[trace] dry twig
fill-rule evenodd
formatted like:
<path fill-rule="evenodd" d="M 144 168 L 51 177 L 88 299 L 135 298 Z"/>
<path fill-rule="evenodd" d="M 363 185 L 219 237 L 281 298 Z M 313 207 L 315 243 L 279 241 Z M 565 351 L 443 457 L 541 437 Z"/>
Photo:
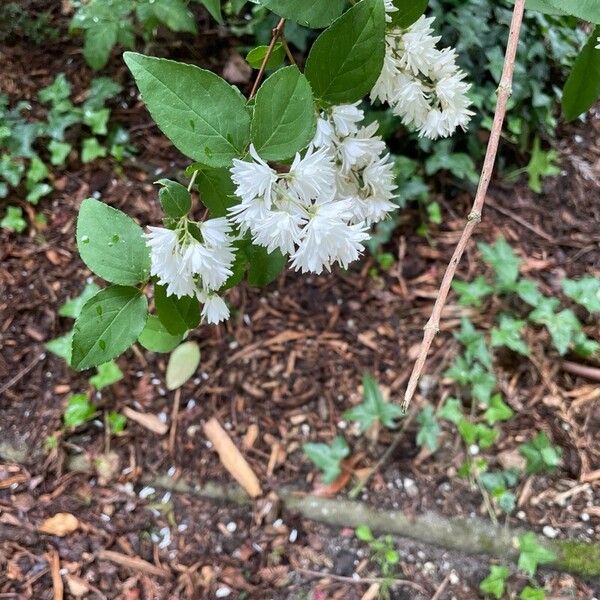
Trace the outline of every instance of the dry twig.
<path fill-rule="evenodd" d="M 478 188 L 473 205 L 463 232 L 445 272 L 430 318 L 424 329 L 425 331 L 419 354 L 410 377 L 404 397 L 403 405 L 406 410 L 415 392 L 427 358 L 433 340 L 439 329 L 440 318 L 458 265 L 476 226 L 480 221 L 498 150 L 499 142 L 506 112 L 507 102 L 512 92 L 512 83 L 516 54 L 525 5 L 525 0 L 516 0 L 514 8 L 501 81 L 498 90 L 498 95 L 493 126 L 491 131 Z"/>
<path fill-rule="evenodd" d="M 251 100 L 255 95 L 265 73 L 268 62 L 271 56 L 277 41 L 283 34 L 285 26 L 285 19 L 283 17 L 272 31 L 272 38 L 265 54 L 259 71 L 253 85 L 249 98 Z M 284 46 L 288 52 L 287 44 Z"/>

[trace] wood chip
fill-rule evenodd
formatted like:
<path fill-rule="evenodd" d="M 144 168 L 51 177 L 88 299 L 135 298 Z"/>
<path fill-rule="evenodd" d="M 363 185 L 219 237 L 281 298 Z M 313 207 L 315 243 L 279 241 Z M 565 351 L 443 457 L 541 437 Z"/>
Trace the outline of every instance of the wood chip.
<path fill-rule="evenodd" d="M 46 556 L 51 574 L 53 589 L 53 596 L 54 600 L 63 600 L 64 594 L 64 588 L 60 572 L 60 559 L 57 550 L 51 550 Z"/>
<path fill-rule="evenodd" d="M 251 467 L 235 445 L 227 433 L 222 427 L 216 418 L 212 417 L 208 422 L 204 424 L 203 429 L 206 436 L 213 445 L 219 456 L 220 460 L 223 465 L 232 476 L 244 489 L 250 497 L 255 498 L 262 495 L 262 490 L 258 479 Z"/>
<path fill-rule="evenodd" d="M 126 417 L 137 423 L 141 426 L 159 435 L 163 435 L 167 433 L 168 429 L 168 425 L 164 423 L 156 416 L 151 414 L 139 412 L 134 410 L 129 407 L 124 407 L 122 412 Z"/>
<path fill-rule="evenodd" d="M 135 572 L 140 571 L 159 577 L 168 578 L 170 577 L 170 573 L 164 569 L 158 567 L 138 557 L 132 557 L 118 552 L 107 550 L 101 550 L 97 555 L 98 559 L 112 562 L 118 564 L 123 567 L 130 569 Z"/>
<path fill-rule="evenodd" d="M 39 526 L 38 530 L 39 532 L 60 537 L 64 537 L 76 531 L 80 526 L 78 519 L 73 515 L 69 513 L 59 513 L 47 519 Z"/>

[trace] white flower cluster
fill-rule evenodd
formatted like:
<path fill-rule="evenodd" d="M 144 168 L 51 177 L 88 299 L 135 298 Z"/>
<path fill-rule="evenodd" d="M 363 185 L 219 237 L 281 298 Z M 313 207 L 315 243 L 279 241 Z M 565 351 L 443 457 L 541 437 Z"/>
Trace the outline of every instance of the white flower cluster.
<path fill-rule="evenodd" d="M 371 93 L 371 101 L 378 100 L 392 105 L 394 114 L 400 117 L 406 125 L 415 127 L 420 135 L 433 139 L 450 136 L 459 127 L 465 129 L 474 113 L 469 108 L 471 103 L 467 95 L 471 85 L 464 81 L 466 74 L 456 65 L 456 51 L 450 48 L 439 50 L 436 46 L 441 38 L 433 35 L 432 25 L 434 18 L 422 17 L 407 29 L 393 28 L 388 31 L 386 37 L 386 52 L 382 72 Z M 386 10 L 388 14 L 396 10 L 392 3 L 386 3 Z"/>
<path fill-rule="evenodd" d="M 398 207 L 392 201 L 395 191 L 393 164 L 386 153 L 386 145 L 376 133 L 377 125 L 359 126 L 365 115 L 356 105 L 343 105 L 334 107 L 319 116 L 316 135 L 303 157 L 298 153 L 288 170 L 283 166 L 280 173 L 260 157 L 253 146 L 249 147 L 251 160 L 234 160 L 231 172 L 237 195 L 242 201 L 230 209 L 230 217 L 239 227 L 242 234 L 249 231 L 255 244 L 290 255 L 292 267 L 303 272 L 321 273 L 337 262 L 345 268 L 364 251 L 363 243 L 368 237 L 368 226 Z"/>
<path fill-rule="evenodd" d="M 160 227 L 149 227 L 149 232 L 145 235 L 151 255 L 151 274 L 158 278 L 158 283 L 166 286 L 166 295 L 187 296 L 196 296 L 203 304 L 202 316 L 210 323 L 217 323 L 229 317 L 229 310 L 223 299 L 215 293 L 226 281 L 232 273 L 231 266 L 234 259 L 234 253 L 232 247 L 231 226 L 226 218 L 211 219 L 201 223 L 193 223 L 184 216 L 173 230 Z"/>

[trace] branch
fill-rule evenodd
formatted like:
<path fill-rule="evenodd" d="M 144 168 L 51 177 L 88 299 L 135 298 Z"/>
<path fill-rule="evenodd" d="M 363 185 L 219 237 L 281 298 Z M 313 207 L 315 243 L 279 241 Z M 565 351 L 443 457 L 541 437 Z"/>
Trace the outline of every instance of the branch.
<path fill-rule="evenodd" d="M 272 37 L 264 57 L 259 71 L 253 85 L 249 98 L 251 100 L 255 95 L 262 80 L 269 60 L 273 52 L 276 42 L 283 34 L 285 26 L 285 19 L 281 18 L 277 25 L 272 31 Z"/>
<path fill-rule="evenodd" d="M 439 329 L 440 318 L 458 265 L 476 226 L 480 222 L 483 208 L 495 163 L 506 110 L 507 102 L 512 93 L 512 82 L 520 31 L 524 12 L 525 0 L 516 0 L 514 8 L 501 80 L 498 90 L 498 96 L 493 125 L 490 135 L 476 196 L 466 224 L 452 257 L 447 267 L 429 320 L 424 328 L 424 334 L 419 354 L 410 377 L 404 397 L 403 406 L 406 411 L 414 395 L 426 361 L 432 342 Z"/>

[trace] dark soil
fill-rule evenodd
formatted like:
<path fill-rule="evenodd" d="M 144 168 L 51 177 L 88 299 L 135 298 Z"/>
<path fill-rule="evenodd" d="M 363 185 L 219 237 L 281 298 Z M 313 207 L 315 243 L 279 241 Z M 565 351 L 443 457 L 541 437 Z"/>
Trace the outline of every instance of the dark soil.
<path fill-rule="evenodd" d="M 349 271 L 313 278 L 288 272 L 264 291 L 243 286 L 228 293 L 234 317 L 222 327 L 201 327 L 190 335 L 203 350 L 200 371 L 182 389 L 174 452 L 169 452 L 168 435 L 158 436 L 130 421 L 123 435 L 107 438 L 101 419 L 62 435 L 57 449 L 45 449 L 45 439 L 62 430 L 62 415 L 69 394 L 89 391 L 88 374 L 77 374 L 45 349 L 44 343 L 68 331 L 73 322 L 57 316 L 58 307 L 79 293 L 90 274 L 78 257 L 74 242 L 74 225 L 80 201 L 92 194 L 136 217 L 142 225 L 158 223 L 160 214 L 153 182 L 159 175 L 177 177 L 187 163 L 152 124 L 117 55 L 105 71 L 127 87 L 114 107 L 114 118 L 128 128 L 139 154 L 121 167 L 108 159 L 85 166 L 74 161 L 55 180 L 56 193 L 39 204 L 48 226 L 30 229 L 30 235 L 0 234 L 0 598 L 57 598 L 51 577 L 56 559 L 65 583 L 65 597 L 141 599 L 212 598 L 361 598 L 369 586 L 312 576 L 308 571 L 327 571 L 341 577 L 377 577 L 366 548 L 349 530 L 334 530 L 287 513 L 259 519 L 259 512 L 145 488 L 139 478 L 167 472 L 196 481 L 231 480 L 202 433 L 202 423 L 215 415 L 245 454 L 266 493 L 285 484 L 307 492 L 315 486 L 314 470 L 300 450 L 303 441 L 327 441 L 343 431 L 353 446 L 356 471 L 373 465 L 393 436 L 383 430 L 374 441 L 357 435 L 340 415 L 359 401 L 362 374 L 371 371 L 394 400 L 400 398 L 445 266 L 461 232 L 472 196 L 466 192 L 444 205 L 444 225 L 431 231 L 429 242 L 415 234 L 419 212 L 407 208 L 390 249 L 399 259 L 391 271 L 373 276 L 369 257 Z M 531 329 L 527 340 L 533 350 L 532 362 L 499 353 L 496 367 L 501 388 L 517 416 L 506 425 L 493 453 L 510 451 L 536 431 L 545 430 L 564 453 L 564 467 L 554 475 L 524 478 L 518 489 L 519 507 L 508 521 L 538 530 L 549 524 L 562 537 L 591 540 L 600 532 L 600 406 L 597 382 L 565 373 L 544 332 Z M 561 278 L 600 273 L 600 122 L 596 117 L 583 126 L 563 130 L 559 146 L 564 174 L 545 181 L 545 193 L 535 196 L 524 184 L 495 183 L 477 238 L 490 242 L 502 233 L 524 260 L 523 269 L 549 294 L 559 294 Z M 432 457 L 415 444 L 416 425 L 409 426 L 395 455 L 364 491 L 361 498 L 375 505 L 416 512 L 432 508 L 446 515 L 486 514 L 479 492 L 455 474 L 465 455 L 451 429 L 446 429 L 440 450 Z M 392 598 L 431 598 L 443 584 L 439 598 L 478 599 L 478 585 L 489 569 L 489 559 L 459 555 L 399 538 L 398 576 L 422 587 L 397 586 Z M 61 71 L 66 72 L 80 98 L 91 80 L 77 41 L 62 35 L 50 52 L 22 41 L 1 48 L 0 90 L 12 100 L 31 99 Z M 125 378 L 95 398 L 100 410 L 132 408 L 170 422 L 173 397 L 163 385 L 167 357 L 139 350 L 118 359 Z M 479 312 L 460 307 L 452 296 L 414 405 L 438 404 L 456 390 L 440 376 L 459 350 L 452 332 L 466 313 L 480 328 L 489 329 L 502 305 L 496 299 Z M 173 44 L 160 38 L 150 51 L 210 66 L 229 65 L 233 45 L 221 31 L 206 28 L 208 34 Z M 591 599 L 599 584 L 544 570 L 540 578 L 557 598 Z M 72 513 L 79 521 L 78 531 L 63 538 L 38 533 L 39 524 L 56 513 Z M 458 271 L 462 280 L 486 272 L 473 242 Z M 124 566 L 101 554 L 107 550 L 142 559 L 162 573 Z M 598 322 L 588 319 L 586 333 L 598 338 Z M 64 30 L 65 16 L 54 6 L 54 19 Z M 15 193 L 7 202 L 32 210 Z M 257 430 L 254 444 L 244 444 L 249 428 Z"/>

